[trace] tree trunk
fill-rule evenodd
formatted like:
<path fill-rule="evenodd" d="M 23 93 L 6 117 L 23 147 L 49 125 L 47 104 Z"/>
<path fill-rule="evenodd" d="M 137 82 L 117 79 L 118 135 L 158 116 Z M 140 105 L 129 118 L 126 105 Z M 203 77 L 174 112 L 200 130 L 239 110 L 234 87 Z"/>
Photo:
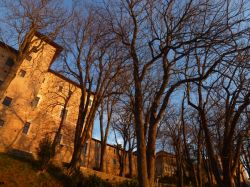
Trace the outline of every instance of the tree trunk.
<path fill-rule="evenodd" d="M 139 186 L 142 187 L 149 187 L 148 174 L 147 167 L 146 144 L 145 129 L 144 125 L 143 104 L 143 100 L 141 84 L 139 76 L 139 66 L 138 68 L 139 63 L 134 49 L 132 49 L 131 53 L 132 53 L 134 69 L 133 76 L 134 76 L 135 92 L 134 114 L 136 130 L 137 146 L 137 153 L 138 172 L 138 176 Z"/>
<path fill-rule="evenodd" d="M 84 124 L 85 119 L 86 117 L 86 113 L 84 113 L 84 100 L 82 97 L 81 100 L 79 108 L 78 118 L 75 131 L 74 144 L 74 148 L 71 160 L 68 167 L 69 174 L 71 174 L 78 170 L 80 166 L 79 162 L 81 154 L 82 138 L 82 132 Z"/>
<path fill-rule="evenodd" d="M 179 167 L 178 176 L 177 182 L 177 186 L 179 187 L 183 187 L 184 186 L 183 183 L 183 169 L 180 165 Z"/>
<path fill-rule="evenodd" d="M 204 154 L 202 155 L 203 159 L 202 158 L 203 162 L 203 166 L 207 176 L 208 182 L 210 187 L 214 187 L 213 177 L 211 169 L 209 163 L 206 158 Z"/>
<path fill-rule="evenodd" d="M 234 186 L 233 181 L 231 174 L 231 164 L 229 162 L 229 158 L 225 157 L 223 160 L 223 182 L 225 187 L 232 187 Z"/>
<path fill-rule="evenodd" d="M 74 147 L 76 147 L 73 152 L 72 158 L 69 164 L 68 169 L 68 174 L 72 175 L 73 174 L 80 169 L 80 161 L 79 163 L 81 156 L 81 150 L 82 152 L 81 146 L 77 145 L 74 145 Z"/>
<path fill-rule="evenodd" d="M 124 159 L 125 161 L 123 153 L 121 153 L 122 155 L 121 156 L 120 167 L 119 176 L 124 177 L 125 176 L 124 173 Z"/>
<path fill-rule="evenodd" d="M 200 114 L 202 128 L 204 132 L 206 148 L 208 154 L 209 160 L 211 166 L 211 170 L 212 170 L 215 177 L 216 181 L 219 186 L 224 186 L 223 182 L 220 175 L 219 167 L 220 167 L 216 158 L 215 159 L 214 151 L 208 126 L 206 119 L 205 114 L 203 110 L 202 110 L 200 111 L 199 112 L 199 116 Z"/>
<path fill-rule="evenodd" d="M 146 147 L 145 142 L 139 142 L 142 140 L 138 140 L 139 138 L 137 140 L 138 147 L 137 145 L 138 149 L 138 151 L 137 160 L 138 166 L 137 171 L 138 169 L 138 174 L 139 186 L 142 187 L 150 187 L 149 184 L 147 172 L 147 164 L 146 151 Z"/>
<path fill-rule="evenodd" d="M 150 186 L 154 186 L 155 168 L 155 150 L 156 140 L 157 128 L 156 128 L 158 124 L 150 124 L 149 131 L 147 149 L 147 162 L 148 176 L 149 184 Z"/>
<path fill-rule="evenodd" d="M 100 163 L 100 171 L 104 172 L 104 160 L 106 156 L 106 143 L 102 142 L 101 144 L 101 148 Z"/>
<path fill-rule="evenodd" d="M 133 176 L 133 156 L 132 158 L 133 154 L 132 151 L 129 151 L 129 156 L 128 154 L 129 158 L 129 177 L 132 178 Z"/>
<path fill-rule="evenodd" d="M 202 133 L 201 129 L 200 128 L 198 135 L 198 143 L 197 158 L 197 186 L 200 187 L 202 186 L 202 182 L 201 167 L 201 163 L 202 155 L 201 150 L 202 144 L 201 146 L 202 135 L 201 137 Z"/>
<path fill-rule="evenodd" d="M 176 159 L 177 171 L 177 175 L 178 177 L 176 183 L 177 181 L 177 187 L 183 187 L 183 171 L 182 160 L 181 156 L 182 157 L 180 149 L 180 144 L 179 146 L 178 142 L 175 142 L 176 145 L 175 146 L 176 152 L 175 150 L 176 155 Z"/>

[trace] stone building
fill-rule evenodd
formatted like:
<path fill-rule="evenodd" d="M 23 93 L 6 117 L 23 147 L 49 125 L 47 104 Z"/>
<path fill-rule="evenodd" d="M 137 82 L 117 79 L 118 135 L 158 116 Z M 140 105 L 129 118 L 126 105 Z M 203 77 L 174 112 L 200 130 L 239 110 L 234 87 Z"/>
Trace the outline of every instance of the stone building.
<path fill-rule="evenodd" d="M 64 118 L 62 132 L 60 135 L 60 146 L 58 146 L 56 159 L 60 162 L 69 162 L 73 149 L 74 129 L 77 119 L 80 96 L 80 89 L 77 83 L 63 76 L 50 68 L 52 64 L 62 50 L 60 46 L 43 35 L 37 32 L 32 39 L 30 48 L 32 53 L 26 56 L 24 60 L 20 62 L 16 62 L 18 51 L 4 43 L 0 43 L 0 151 L 19 150 L 31 154 L 35 157 L 39 143 L 46 135 L 53 139 L 63 117 Z M 84 158 L 83 166 L 93 168 L 98 167 L 100 157 L 99 144 L 97 140 L 91 139 L 82 153 Z M 107 148 L 106 172 L 116 174 L 119 166 L 114 147 L 109 145 Z M 65 100 L 70 100 L 65 107 Z M 93 99 L 94 95 L 92 92 L 90 99 Z"/>
<path fill-rule="evenodd" d="M 89 145 L 88 147 L 84 146 L 83 155 L 84 155 L 83 159 L 83 166 L 88 168 L 97 169 L 99 168 L 100 164 L 100 160 L 101 144 L 100 140 L 99 140 L 92 138 L 91 140 L 87 142 L 87 145 Z M 116 175 L 119 175 L 120 169 L 120 162 L 119 162 L 121 158 L 120 156 L 122 151 L 124 151 L 125 150 L 119 148 L 119 147 L 113 145 L 107 144 L 106 151 L 106 156 L 104 160 L 104 172 Z M 132 156 L 132 175 L 134 178 L 137 174 L 137 157 L 135 153 L 133 153 Z M 125 155 L 124 166 L 124 176 L 129 176 L 129 156 L 127 152 L 125 152 L 126 156 Z"/>
<path fill-rule="evenodd" d="M 172 177 L 176 175 L 176 158 L 174 154 L 168 153 L 164 151 L 159 151 L 158 153 L 157 151 L 155 164 L 156 168 L 156 177 L 166 177 L 164 176 Z"/>

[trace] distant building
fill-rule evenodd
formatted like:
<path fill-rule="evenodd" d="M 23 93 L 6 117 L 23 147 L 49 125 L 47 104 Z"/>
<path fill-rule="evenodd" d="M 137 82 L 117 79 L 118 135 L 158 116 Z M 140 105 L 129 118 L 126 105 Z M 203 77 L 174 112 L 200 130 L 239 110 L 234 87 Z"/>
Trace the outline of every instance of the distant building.
<path fill-rule="evenodd" d="M 83 166 L 90 168 L 95 169 L 99 168 L 100 164 L 100 162 L 101 142 L 98 140 L 93 138 L 87 143 L 88 147 L 83 150 L 84 154 Z M 107 144 L 106 151 L 106 156 L 104 160 L 104 172 L 116 175 L 119 175 L 120 166 L 119 161 L 120 158 L 119 155 L 124 150 L 117 147 L 113 145 Z M 132 157 L 132 176 L 137 176 L 137 157 L 133 152 Z M 129 159 L 128 152 L 126 152 L 126 156 L 124 164 L 124 172 L 125 176 L 129 176 Z"/>
<path fill-rule="evenodd" d="M 60 46 L 43 35 L 37 32 L 33 37 L 30 48 L 34 51 L 21 62 L 16 62 L 18 51 L 3 43 L 0 43 L 0 151 L 18 150 L 30 153 L 35 157 L 39 143 L 43 137 L 48 136 L 53 139 L 57 130 L 62 117 L 63 111 L 65 112 L 62 132 L 60 136 L 56 159 L 60 162 L 70 162 L 73 149 L 74 131 L 78 113 L 78 108 L 81 94 L 78 84 L 56 72 L 51 69 L 51 65 L 62 50 Z M 83 160 L 82 165 L 94 169 L 99 167 L 100 155 L 100 141 L 93 139 L 88 141 L 82 153 Z M 105 165 L 107 173 L 119 174 L 119 166 L 117 150 L 114 146 L 108 145 L 106 154 Z M 136 176 L 136 156 L 133 156 L 134 164 L 133 172 Z M 128 157 L 125 164 L 125 173 L 128 173 Z M 64 108 L 65 99 L 69 97 L 69 104 Z M 92 100 L 94 96 L 92 93 L 90 99 Z"/>
<path fill-rule="evenodd" d="M 175 155 L 164 151 L 160 151 L 156 153 L 156 158 L 155 162 L 156 170 L 156 177 L 166 177 L 164 176 L 172 177 L 176 176 L 176 159 Z"/>

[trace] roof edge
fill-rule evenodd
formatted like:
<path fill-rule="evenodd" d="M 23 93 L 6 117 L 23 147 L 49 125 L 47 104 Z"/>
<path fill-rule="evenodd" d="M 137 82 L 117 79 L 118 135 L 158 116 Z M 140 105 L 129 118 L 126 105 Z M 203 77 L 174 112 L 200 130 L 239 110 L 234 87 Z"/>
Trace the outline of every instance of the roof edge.
<path fill-rule="evenodd" d="M 3 46 L 1 47 L 6 48 L 13 52 L 13 53 L 18 54 L 18 50 L 5 43 L 1 41 L 0 42 L 0 46 Z"/>

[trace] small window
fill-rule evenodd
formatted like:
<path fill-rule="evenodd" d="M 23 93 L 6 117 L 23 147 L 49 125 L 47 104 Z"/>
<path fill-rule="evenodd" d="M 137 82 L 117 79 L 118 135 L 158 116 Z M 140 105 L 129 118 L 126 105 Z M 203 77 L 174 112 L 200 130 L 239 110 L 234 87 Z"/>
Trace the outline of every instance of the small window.
<path fill-rule="evenodd" d="M 0 87 L 2 85 L 4 81 L 2 80 L 0 80 Z"/>
<path fill-rule="evenodd" d="M 58 88 L 58 92 L 62 92 L 63 88 L 64 87 L 60 86 Z"/>
<path fill-rule="evenodd" d="M 64 120 L 66 118 L 68 110 L 64 108 L 61 110 L 60 117 L 63 118 L 64 116 Z"/>
<path fill-rule="evenodd" d="M 32 57 L 29 55 L 28 55 L 25 57 L 27 61 L 31 61 Z"/>
<path fill-rule="evenodd" d="M 21 77 L 25 77 L 26 73 L 26 71 L 22 70 L 19 71 L 19 76 Z"/>
<path fill-rule="evenodd" d="M 32 107 L 36 107 L 38 105 L 40 98 L 41 97 L 35 97 L 35 98 L 32 102 Z"/>
<path fill-rule="evenodd" d="M 14 63 L 13 59 L 9 58 L 8 58 L 6 62 L 6 65 L 10 67 L 11 67 L 15 64 Z"/>
<path fill-rule="evenodd" d="M 30 123 L 28 122 L 27 122 L 24 124 L 23 131 L 21 131 L 25 134 L 29 134 L 28 133 L 30 127 Z"/>
<path fill-rule="evenodd" d="M 113 159 L 113 164 L 116 165 L 116 159 Z"/>
<path fill-rule="evenodd" d="M 0 119 L 0 127 L 3 127 L 5 122 L 4 120 Z"/>
<path fill-rule="evenodd" d="M 32 52 L 37 53 L 39 51 L 37 46 L 33 46 L 32 48 Z"/>
<path fill-rule="evenodd" d="M 6 106 L 10 106 L 12 101 L 12 98 L 6 96 L 3 101 L 2 104 Z"/>

